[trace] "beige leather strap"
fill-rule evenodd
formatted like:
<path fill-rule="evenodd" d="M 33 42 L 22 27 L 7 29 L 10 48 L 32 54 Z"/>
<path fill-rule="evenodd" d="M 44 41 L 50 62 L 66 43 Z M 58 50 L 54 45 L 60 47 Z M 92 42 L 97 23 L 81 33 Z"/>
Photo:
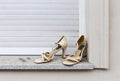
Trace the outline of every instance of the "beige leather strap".
<path fill-rule="evenodd" d="M 50 61 L 49 54 L 49 52 L 44 52 L 46 53 L 42 53 L 41 57 L 42 55 L 42 60 L 46 62 L 46 61 Z"/>
<path fill-rule="evenodd" d="M 68 56 L 65 60 L 73 62 L 78 62 L 82 59 L 80 57 Z"/>

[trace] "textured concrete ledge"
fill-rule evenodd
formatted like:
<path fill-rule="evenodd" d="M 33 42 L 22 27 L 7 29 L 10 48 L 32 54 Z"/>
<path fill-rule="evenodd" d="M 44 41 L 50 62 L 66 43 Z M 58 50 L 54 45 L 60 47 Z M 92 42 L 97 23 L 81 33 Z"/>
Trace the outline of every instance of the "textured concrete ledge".
<path fill-rule="evenodd" d="M 59 56 L 55 56 L 54 60 L 48 63 L 42 64 L 35 64 L 34 61 L 36 59 L 40 57 L 41 56 L 0 56 L 0 70 L 90 70 L 94 69 L 94 68 L 93 64 L 87 62 L 85 59 L 81 62 L 80 63 L 73 66 L 66 66 L 62 64 L 62 63 L 64 59 L 63 59 Z"/>

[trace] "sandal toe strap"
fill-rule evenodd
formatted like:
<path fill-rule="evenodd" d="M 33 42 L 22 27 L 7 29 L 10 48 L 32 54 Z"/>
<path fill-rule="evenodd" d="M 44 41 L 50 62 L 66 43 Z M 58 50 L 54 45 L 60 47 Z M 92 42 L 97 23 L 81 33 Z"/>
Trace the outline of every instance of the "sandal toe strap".
<path fill-rule="evenodd" d="M 65 59 L 68 61 L 75 62 L 79 62 L 81 60 L 80 57 L 70 57 L 70 56 Z"/>
<path fill-rule="evenodd" d="M 49 54 L 49 52 L 44 52 L 46 53 L 42 53 L 42 54 L 41 57 L 42 55 L 42 60 L 45 61 L 50 61 Z"/>

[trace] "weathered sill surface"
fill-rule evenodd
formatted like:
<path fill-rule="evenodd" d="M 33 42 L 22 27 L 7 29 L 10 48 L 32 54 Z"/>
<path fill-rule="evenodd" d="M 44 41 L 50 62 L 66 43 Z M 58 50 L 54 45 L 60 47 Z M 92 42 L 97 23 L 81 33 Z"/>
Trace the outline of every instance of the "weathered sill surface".
<path fill-rule="evenodd" d="M 40 64 L 35 64 L 34 61 L 36 59 L 40 57 L 41 56 L 0 56 L 0 70 L 90 70 L 94 69 L 94 68 L 93 64 L 90 63 L 85 60 L 85 59 L 81 62 L 80 63 L 73 66 L 66 66 L 62 64 L 62 63 L 64 59 L 61 58 L 61 56 L 55 56 L 54 60 L 48 63 Z"/>

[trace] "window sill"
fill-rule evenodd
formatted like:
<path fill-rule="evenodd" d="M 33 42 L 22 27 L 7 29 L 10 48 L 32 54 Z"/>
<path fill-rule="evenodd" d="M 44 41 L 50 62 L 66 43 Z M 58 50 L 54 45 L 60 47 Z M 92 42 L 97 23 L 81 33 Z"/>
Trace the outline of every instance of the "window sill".
<path fill-rule="evenodd" d="M 62 64 L 63 60 L 60 56 L 55 56 L 54 61 L 49 62 L 51 63 L 39 64 L 35 64 L 34 61 L 35 59 L 39 57 L 40 56 L 0 56 L 0 70 L 90 70 L 94 69 L 94 65 L 86 61 L 86 59 L 85 59 L 80 63 L 73 66 L 66 66 Z"/>

